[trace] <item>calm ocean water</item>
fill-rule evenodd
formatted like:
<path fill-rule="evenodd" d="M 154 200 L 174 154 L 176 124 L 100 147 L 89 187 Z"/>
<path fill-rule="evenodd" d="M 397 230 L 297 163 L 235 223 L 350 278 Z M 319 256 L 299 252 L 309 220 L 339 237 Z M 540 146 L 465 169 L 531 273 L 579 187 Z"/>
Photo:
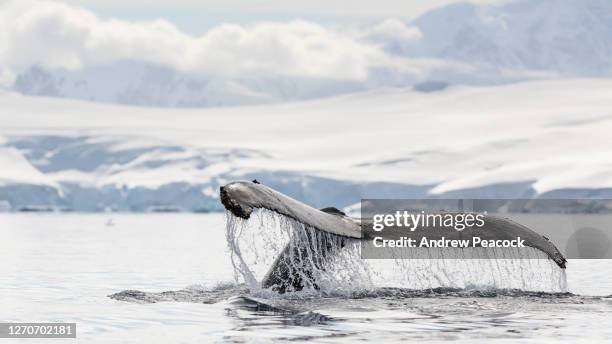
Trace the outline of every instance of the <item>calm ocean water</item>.
<path fill-rule="evenodd" d="M 528 342 L 602 342 L 612 338 L 612 331 L 608 325 L 612 312 L 612 269 L 612 260 L 570 260 L 567 271 L 568 285 L 572 295 L 525 293 L 431 291 L 421 293 L 391 290 L 381 290 L 352 297 L 311 297 L 299 300 L 283 298 L 247 297 L 243 288 L 234 284 L 234 275 L 225 238 L 224 216 L 220 214 L 193 215 L 189 214 L 130 215 L 126 214 L 1 214 L 0 219 L 0 270 L 3 274 L 0 290 L 0 322 L 77 322 L 78 341 L 82 343 L 174 343 L 305 341 L 314 342 L 350 342 L 367 339 L 383 342 L 430 341 L 489 342 L 493 339 Z M 114 300 L 107 296 L 125 290 L 136 290 L 153 293 L 187 290 L 181 293 L 155 294 L 158 299 L 199 301 L 142 303 Z M 53 342 L 75 342 L 70 338 Z"/>

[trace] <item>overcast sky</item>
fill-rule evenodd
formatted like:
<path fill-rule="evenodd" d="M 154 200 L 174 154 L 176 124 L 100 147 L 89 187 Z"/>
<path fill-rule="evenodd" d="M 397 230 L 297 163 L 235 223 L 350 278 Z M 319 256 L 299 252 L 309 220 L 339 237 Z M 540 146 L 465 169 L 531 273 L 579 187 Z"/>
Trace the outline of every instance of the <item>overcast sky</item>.
<path fill-rule="evenodd" d="M 297 1 L 263 0 L 131 0 L 66 0 L 62 2 L 85 7 L 104 17 L 115 17 L 131 20 L 147 20 L 161 17 L 171 21 L 184 30 L 194 33 L 201 33 L 212 26 L 225 22 L 231 22 L 243 24 L 264 20 L 285 20 L 299 18 L 317 21 L 324 23 L 336 23 L 393 17 L 413 18 L 432 8 L 456 2 L 467 1 L 478 3 L 496 3 L 504 0 L 351 0 L 311 0 Z"/>

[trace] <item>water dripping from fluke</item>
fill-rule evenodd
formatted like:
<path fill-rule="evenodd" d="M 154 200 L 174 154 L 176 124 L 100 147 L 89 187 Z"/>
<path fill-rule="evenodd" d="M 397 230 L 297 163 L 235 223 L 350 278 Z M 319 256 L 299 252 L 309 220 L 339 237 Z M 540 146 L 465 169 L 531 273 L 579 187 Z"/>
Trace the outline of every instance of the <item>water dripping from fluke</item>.
<path fill-rule="evenodd" d="M 309 297 L 313 295 L 347 296 L 366 295 L 379 290 L 434 290 L 438 288 L 445 290 L 464 290 L 484 293 L 502 290 L 556 293 L 566 293 L 567 289 L 565 270 L 560 268 L 542 252 L 534 248 L 507 250 L 502 254 L 494 250 L 482 258 L 460 259 L 471 255 L 463 252 L 472 248 L 446 250 L 443 258 L 439 257 L 439 250 L 415 249 L 413 257 L 402 256 L 396 259 L 362 259 L 360 255 L 360 244 L 358 239 L 344 237 L 321 231 L 265 208 L 254 211 L 248 220 L 237 218 L 227 211 L 227 238 L 237 281 L 245 282 L 252 294 L 270 296 L 281 294 L 291 294 L 283 297 Z"/>
<path fill-rule="evenodd" d="M 259 183 L 245 182 L 233 182 L 221 188 L 222 202 L 226 208 L 227 225 L 226 236 L 237 281 L 245 283 L 252 294 L 289 297 L 309 297 L 313 295 L 336 295 L 349 296 L 366 293 L 383 288 L 392 288 L 410 290 L 430 290 L 436 288 L 451 288 L 480 291 L 495 290 L 520 290 L 534 292 L 562 293 L 567 292 L 565 260 L 552 244 L 548 242 L 545 250 L 534 247 L 515 249 L 449 248 L 444 250 L 423 248 L 411 250 L 409 254 L 399 254 L 389 259 L 362 259 L 361 254 L 361 231 L 359 220 L 353 219 L 340 212 L 319 211 Z"/>

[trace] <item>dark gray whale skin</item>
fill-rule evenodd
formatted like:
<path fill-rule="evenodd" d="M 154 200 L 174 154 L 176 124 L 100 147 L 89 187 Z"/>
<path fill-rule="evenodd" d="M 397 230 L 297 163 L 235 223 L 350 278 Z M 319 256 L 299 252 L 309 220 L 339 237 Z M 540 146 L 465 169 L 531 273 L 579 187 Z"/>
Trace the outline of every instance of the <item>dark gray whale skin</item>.
<path fill-rule="evenodd" d="M 360 223 L 354 219 L 344 216 L 335 208 L 326 208 L 325 211 L 318 210 L 270 188 L 262 184 L 246 181 L 235 181 L 220 187 L 220 199 L 225 208 L 230 211 L 233 215 L 244 219 L 248 219 L 255 208 L 267 209 L 283 215 L 310 226 L 326 232 L 347 237 L 356 238 L 362 238 Z"/>
<path fill-rule="evenodd" d="M 334 208 L 329 208 L 318 210 L 257 182 L 241 181 L 235 181 L 220 187 L 220 199 L 225 208 L 235 216 L 245 219 L 249 218 L 254 209 L 258 208 L 271 210 L 326 233 L 332 234 L 334 238 L 338 236 L 342 238 L 367 239 L 371 235 L 362 231 L 362 219 L 351 218 Z M 561 268 L 565 269 L 567 261 L 553 243 L 543 236 L 524 226 L 510 220 L 496 216 L 486 215 L 485 220 L 485 226 L 477 230 L 466 229 L 458 235 L 463 239 L 470 238 L 477 235 L 483 239 L 514 239 L 519 236 L 525 240 L 525 245 L 542 251 Z M 298 290 L 303 287 L 304 281 L 296 276 L 289 276 L 287 268 L 282 263 L 288 250 L 301 250 L 293 245 L 288 245 L 268 273 L 263 282 L 263 287 L 271 287 L 280 292 L 290 289 Z M 436 235 L 429 234 L 428 238 L 457 235 L 457 230 L 440 228 Z M 307 270 L 301 276 L 312 276 Z M 388 236 L 392 237 L 398 233 L 388 232 Z M 316 287 L 316 281 L 309 281 Z M 316 259 L 325 259 L 324 256 Z"/>

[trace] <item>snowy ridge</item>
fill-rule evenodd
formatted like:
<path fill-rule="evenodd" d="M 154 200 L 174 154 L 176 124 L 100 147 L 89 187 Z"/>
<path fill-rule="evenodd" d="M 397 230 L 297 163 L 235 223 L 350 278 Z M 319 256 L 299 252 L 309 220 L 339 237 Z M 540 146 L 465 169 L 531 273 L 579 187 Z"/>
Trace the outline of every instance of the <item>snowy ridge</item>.
<path fill-rule="evenodd" d="M 492 87 L 451 87 L 439 92 L 424 93 L 407 90 L 378 91 L 313 101 L 274 105 L 205 109 L 160 109 L 116 106 L 49 98 L 34 98 L 8 93 L 0 94 L 0 198 L 1 208 L 17 210 L 34 206 L 83 211 L 101 211 L 108 209 L 127 211 L 204 211 L 221 209 L 217 199 L 218 186 L 231 180 L 255 178 L 280 191 L 314 206 L 346 206 L 356 203 L 363 197 L 430 197 L 449 196 L 482 197 L 612 197 L 612 165 L 609 149 L 612 143 L 612 81 L 597 79 L 564 79 L 522 83 Z"/>

